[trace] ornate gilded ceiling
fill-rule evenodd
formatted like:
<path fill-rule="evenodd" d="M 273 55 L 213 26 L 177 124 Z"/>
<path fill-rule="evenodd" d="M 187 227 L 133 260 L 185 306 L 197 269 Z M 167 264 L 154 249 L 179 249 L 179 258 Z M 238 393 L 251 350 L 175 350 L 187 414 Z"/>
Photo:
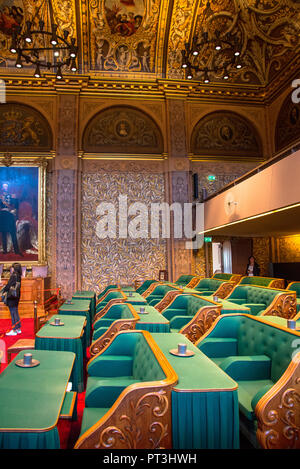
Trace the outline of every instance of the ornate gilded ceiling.
<path fill-rule="evenodd" d="M 242 45 L 243 67 L 242 71 L 236 71 L 232 81 L 238 85 L 247 84 L 258 86 L 266 86 L 271 82 L 296 59 L 300 49 L 299 31 L 300 27 L 300 0 L 211 0 L 207 21 L 203 25 L 202 18 L 207 3 L 199 0 L 53 0 L 55 18 L 61 32 L 66 29 L 70 31 L 72 37 L 76 37 L 80 48 L 79 64 L 81 73 L 98 77 L 104 76 L 137 79 L 165 78 L 178 80 L 184 78 L 181 66 L 181 50 L 186 42 L 190 42 L 194 35 L 199 36 L 205 27 L 211 33 L 217 28 L 235 33 Z M 0 68 L 14 72 L 15 57 L 8 50 L 13 28 L 34 17 L 37 23 L 40 18 L 49 23 L 44 6 L 45 0 L 0 0 Z M 219 77 L 215 76 L 214 81 L 218 81 Z"/>

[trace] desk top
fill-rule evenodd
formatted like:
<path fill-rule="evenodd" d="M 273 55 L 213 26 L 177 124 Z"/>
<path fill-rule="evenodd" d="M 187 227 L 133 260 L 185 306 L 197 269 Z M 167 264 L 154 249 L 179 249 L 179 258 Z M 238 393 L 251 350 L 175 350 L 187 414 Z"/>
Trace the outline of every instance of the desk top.
<path fill-rule="evenodd" d="M 56 426 L 61 410 L 63 403 L 68 382 L 69 382 L 75 358 L 75 354 L 71 352 L 62 352 L 39 350 L 28 350 L 25 352 L 20 352 L 17 356 L 0 375 L 0 432 L 45 432 L 49 431 Z M 15 361 L 23 358 L 24 353 L 30 353 L 41 363 L 35 368 L 21 368 L 15 365 Z"/>
<path fill-rule="evenodd" d="M 72 299 L 89 299 L 89 300 L 93 299 L 96 295 L 96 293 L 92 291 L 83 291 L 77 290 L 73 295 Z"/>
<path fill-rule="evenodd" d="M 52 326 L 50 323 L 55 321 L 55 315 L 37 332 L 36 337 L 43 339 L 50 338 L 72 339 L 76 339 L 81 337 L 83 333 L 84 327 L 86 323 L 86 318 L 83 316 L 78 316 L 66 315 L 60 314 L 59 317 L 64 324 L 64 326 Z"/>
<path fill-rule="evenodd" d="M 71 304 L 64 303 L 59 309 L 59 312 L 66 312 L 64 311 L 73 312 L 89 312 L 90 310 L 90 300 L 82 299 L 73 299 L 71 303 Z"/>
<path fill-rule="evenodd" d="M 218 299 L 217 303 L 221 303 L 222 305 L 221 314 L 228 314 L 234 312 L 247 314 L 251 314 L 251 311 L 249 307 L 245 307 L 245 306 L 234 303 L 227 300 L 218 298 Z M 207 299 L 209 299 L 213 301 L 213 296 L 208 296 Z"/>
<path fill-rule="evenodd" d="M 237 389 L 238 384 L 224 372 L 211 360 L 195 346 L 183 335 L 179 333 L 152 333 L 153 338 L 164 354 L 178 376 L 178 383 L 173 389 L 173 391 L 190 391 L 194 392 L 199 391 L 232 391 Z M 189 357 L 179 357 L 171 354 L 168 350 L 177 349 L 178 343 L 186 343 L 188 350 L 194 351 L 196 355 Z"/>
<path fill-rule="evenodd" d="M 135 309 L 140 318 L 141 319 L 137 322 L 140 323 L 158 323 L 169 324 L 169 320 L 168 320 L 159 312 L 153 307 L 148 305 L 142 306 L 143 305 L 137 306 L 136 304 Z M 150 314 L 141 314 L 139 311 L 141 306 L 145 308 L 145 311 L 149 313 Z"/>
<path fill-rule="evenodd" d="M 134 305 L 135 303 L 140 304 L 146 304 L 147 302 L 145 298 L 141 295 L 139 293 L 133 292 L 132 291 L 132 296 L 129 296 L 129 291 L 126 291 L 124 292 L 127 297 L 126 302 Z"/>

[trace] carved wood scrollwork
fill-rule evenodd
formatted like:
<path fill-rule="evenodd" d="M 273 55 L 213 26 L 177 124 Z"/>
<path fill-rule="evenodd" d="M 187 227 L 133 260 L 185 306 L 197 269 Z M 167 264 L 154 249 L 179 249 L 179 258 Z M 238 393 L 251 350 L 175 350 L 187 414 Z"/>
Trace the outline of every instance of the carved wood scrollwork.
<path fill-rule="evenodd" d="M 286 371 L 275 385 L 260 399 L 255 408 L 258 423 L 257 438 L 260 445 L 265 449 L 300 449 L 300 352 L 293 359 Z"/>
<path fill-rule="evenodd" d="M 92 357 L 96 355 L 103 349 L 111 342 L 113 338 L 118 332 L 126 330 L 131 330 L 135 329 L 135 326 L 138 319 L 120 319 L 122 320 L 117 320 L 108 328 L 106 332 L 93 343 L 90 348 L 90 353 Z"/>
<path fill-rule="evenodd" d="M 223 282 L 214 294 L 216 296 L 221 299 L 225 299 L 232 291 L 235 286 L 235 283 L 230 281 L 231 282 Z"/>
<path fill-rule="evenodd" d="M 187 284 L 186 288 L 190 288 L 192 289 L 196 287 L 200 281 L 201 279 L 197 277 L 195 277 Z"/>
<path fill-rule="evenodd" d="M 168 292 L 167 293 L 164 297 L 155 307 L 155 309 L 161 313 L 169 306 L 178 295 L 182 294 L 183 291 L 181 290 L 172 290 Z"/>
<path fill-rule="evenodd" d="M 282 289 L 284 289 L 285 285 L 284 283 L 284 279 L 278 279 L 271 281 L 271 283 L 269 284 L 269 288 Z"/>
<path fill-rule="evenodd" d="M 217 317 L 220 316 L 221 312 L 222 305 L 211 307 L 202 307 L 196 314 L 190 322 L 180 330 L 180 333 L 186 336 L 192 343 L 196 343 L 200 338 L 203 334 L 207 332 L 213 324 Z"/>
<path fill-rule="evenodd" d="M 242 276 L 237 274 L 233 274 L 230 279 L 230 281 L 235 283 L 236 284 L 241 280 Z"/>
<path fill-rule="evenodd" d="M 111 411 L 97 423 L 97 427 L 92 427 L 91 431 L 86 432 L 80 440 L 79 440 L 74 448 L 81 449 L 171 449 L 171 407 L 170 403 L 171 393 L 171 385 L 158 388 L 153 386 L 128 390 L 117 407 L 113 407 Z"/>
<path fill-rule="evenodd" d="M 103 317 L 113 304 L 120 304 L 125 303 L 126 299 L 127 298 L 113 298 L 108 302 L 104 308 L 103 308 L 98 312 L 96 314 L 94 318 L 94 322 Z"/>
<path fill-rule="evenodd" d="M 276 296 L 271 304 L 264 312 L 261 316 L 278 316 L 287 319 L 292 319 L 297 313 L 297 308 L 296 293 L 281 293 Z"/>

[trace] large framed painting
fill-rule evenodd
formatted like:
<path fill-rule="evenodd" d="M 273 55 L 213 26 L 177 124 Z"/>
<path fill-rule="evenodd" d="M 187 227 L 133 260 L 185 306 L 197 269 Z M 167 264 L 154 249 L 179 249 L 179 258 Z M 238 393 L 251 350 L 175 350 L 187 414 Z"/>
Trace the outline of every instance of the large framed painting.
<path fill-rule="evenodd" d="M 28 265 L 44 263 L 45 259 L 45 183 L 46 171 L 44 167 L 36 164 L 23 164 L 15 163 L 10 166 L 0 165 L 0 263 L 9 264 L 13 262 L 19 262 L 23 265 Z"/>

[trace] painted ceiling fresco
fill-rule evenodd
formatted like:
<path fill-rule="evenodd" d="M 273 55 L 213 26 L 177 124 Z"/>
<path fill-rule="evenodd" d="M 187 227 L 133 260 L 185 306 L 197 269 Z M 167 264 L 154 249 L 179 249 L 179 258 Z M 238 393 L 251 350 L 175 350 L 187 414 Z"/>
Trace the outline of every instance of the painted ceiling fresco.
<path fill-rule="evenodd" d="M 224 34 L 230 31 L 238 40 L 242 47 L 243 70 L 236 72 L 232 79 L 235 83 L 266 86 L 270 82 L 298 56 L 300 49 L 300 0 L 211 0 L 209 9 L 205 8 L 207 1 L 197 0 L 52 0 L 56 22 L 59 26 L 59 31 L 69 30 L 72 37 L 76 37 L 80 48 L 79 68 L 82 73 L 118 77 L 183 79 L 184 75 L 181 66 L 181 51 L 186 43 L 191 41 L 193 36 L 200 37 L 204 30 L 211 35 L 217 28 Z M 30 19 L 37 23 L 41 18 L 49 25 L 49 19 L 45 8 L 46 0 L 0 0 L 0 67 L 14 69 L 15 58 L 8 49 L 14 28 Z M 205 61 L 205 53 L 200 54 L 200 60 Z M 215 74 L 214 81 L 218 81 L 219 77 Z"/>

